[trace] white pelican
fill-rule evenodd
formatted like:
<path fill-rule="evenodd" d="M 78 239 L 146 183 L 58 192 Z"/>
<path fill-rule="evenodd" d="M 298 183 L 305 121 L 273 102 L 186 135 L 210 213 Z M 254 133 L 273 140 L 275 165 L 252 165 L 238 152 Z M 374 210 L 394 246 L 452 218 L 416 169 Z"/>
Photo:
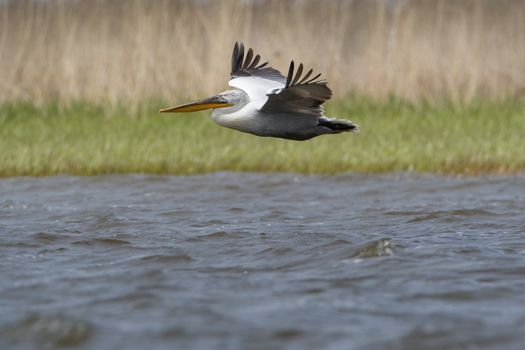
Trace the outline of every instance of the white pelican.
<path fill-rule="evenodd" d="M 291 62 L 286 78 L 277 70 L 266 66 L 268 62 L 260 64 L 261 55 L 255 55 L 251 47 L 244 57 L 244 45 L 235 43 L 231 65 L 231 78 L 228 84 L 235 89 L 222 92 L 210 98 L 204 99 L 170 108 L 163 109 L 159 112 L 191 112 L 213 108 L 212 119 L 219 125 L 260 136 L 281 138 L 295 140 L 306 140 L 324 134 L 337 134 L 343 132 L 358 132 L 358 126 L 348 120 L 341 120 L 325 117 L 322 105 L 326 100 L 330 99 L 332 94 L 325 81 L 319 79 L 320 73 L 311 78 L 313 72 L 312 68 L 303 76 L 303 63 L 294 73 L 294 61 Z"/>

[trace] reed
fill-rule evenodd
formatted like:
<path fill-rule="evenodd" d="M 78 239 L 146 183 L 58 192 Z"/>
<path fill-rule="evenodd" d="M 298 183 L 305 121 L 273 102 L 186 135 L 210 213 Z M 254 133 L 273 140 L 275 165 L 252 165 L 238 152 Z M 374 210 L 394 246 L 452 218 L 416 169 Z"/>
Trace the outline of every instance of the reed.
<path fill-rule="evenodd" d="M 517 0 L 483 0 L 327 1 L 303 0 L 278 1 L 108 0 L 73 1 L 57 0 L 40 1 L 9 0 L 0 2 L 0 102 L 22 100 L 43 105 L 51 101 L 65 103 L 75 101 L 140 103 L 151 98 L 190 98 L 224 89 L 228 78 L 230 52 L 234 41 L 242 41 L 253 47 L 277 68 L 286 71 L 290 59 L 299 60 L 323 73 L 339 99 L 353 93 L 381 99 L 392 95 L 413 101 L 423 99 L 449 99 L 453 101 L 470 101 L 482 97 L 499 98 L 525 96 L 525 2 Z"/>

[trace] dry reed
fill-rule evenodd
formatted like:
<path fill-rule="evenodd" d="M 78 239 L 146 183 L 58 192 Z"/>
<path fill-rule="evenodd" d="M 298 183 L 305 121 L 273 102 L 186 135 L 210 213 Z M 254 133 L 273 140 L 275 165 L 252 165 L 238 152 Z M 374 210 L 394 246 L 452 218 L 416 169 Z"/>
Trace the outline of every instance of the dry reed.
<path fill-rule="evenodd" d="M 290 59 L 300 60 L 324 74 L 337 98 L 349 93 L 363 94 L 378 98 L 393 95 L 414 100 L 444 98 L 467 101 L 478 96 L 525 96 L 525 1 L 492 0 L 327 1 L 305 0 L 290 1 L 96 0 L 85 1 L 51 0 L 45 1 L 9 0 L 0 2 L 0 103 L 12 100 L 24 100 L 41 103 L 52 100 L 64 102 L 79 99 L 93 101 L 134 101 L 152 98 L 177 99 L 212 93 L 225 88 L 228 76 L 230 51 L 235 41 L 244 41 L 280 70 L 286 70 Z"/>

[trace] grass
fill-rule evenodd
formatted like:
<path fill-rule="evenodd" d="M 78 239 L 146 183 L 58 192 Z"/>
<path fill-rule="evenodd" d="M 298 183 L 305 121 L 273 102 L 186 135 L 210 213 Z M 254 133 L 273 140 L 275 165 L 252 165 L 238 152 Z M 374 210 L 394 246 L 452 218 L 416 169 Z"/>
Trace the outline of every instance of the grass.
<path fill-rule="evenodd" d="M 39 107 L 28 103 L 7 103 L 0 106 L 0 176 L 73 174 L 82 175 L 122 173 L 189 174 L 219 171 L 237 171 L 321 173 L 410 171 L 455 174 L 507 174 L 525 171 L 525 101 L 513 99 L 497 101 L 474 101 L 467 104 L 447 103 L 414 103 L 400 99 L 382 100 L 351 96 L 346 99 L 328 103 L 326 115 L 349 118 L 361 126 L 361 134 L 326 135 L 306 142 L 298 142 L 252 136 L 217 126 L 204 113 L 183 115 L 162 115 L 157 113 L 158 108 L 167 105 L 160 101 L 139 104 L 136 108 L 86 102 L 77 102 L 66 105 L 51 103 Z"/>

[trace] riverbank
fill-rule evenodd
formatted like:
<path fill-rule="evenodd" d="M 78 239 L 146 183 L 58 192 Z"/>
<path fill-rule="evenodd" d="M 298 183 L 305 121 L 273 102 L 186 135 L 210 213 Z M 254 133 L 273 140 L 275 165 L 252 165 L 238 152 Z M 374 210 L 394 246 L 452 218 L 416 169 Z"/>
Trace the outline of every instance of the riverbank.
<path fill-rule="evenodd" d="M 298 142 L 252 136 L 217 126 L 208 117 L 209 113 L 170 115 L 157 114 L 158 109 L 168 105 L 162 101 L 145 103 L 133 108 L 112 105 L 78 102 L 63 106 L 52 103 L 39 107 L 26 103 L 8 103 L 0 106 L 0 176 L 37 176 L 62 174 L 89 175 L 115 173 L 191 174 L 220 171 L 287 172 L 330 174 L 346 172 L 379 172 L 406 171 L 472 175 L 481 174 L 510 174 L 525 171 L 525 102 L 511 99 L 502 101 L 475 101 L 467 104 L 441 103 L 414 103 L 397 99 L 381 101 L 365 98 L 352 97 L 347 99 L 327 103 L 326 115 L 351 119 L 362 128 L 359 134 L 328 135 L 304 142 Z"/>

